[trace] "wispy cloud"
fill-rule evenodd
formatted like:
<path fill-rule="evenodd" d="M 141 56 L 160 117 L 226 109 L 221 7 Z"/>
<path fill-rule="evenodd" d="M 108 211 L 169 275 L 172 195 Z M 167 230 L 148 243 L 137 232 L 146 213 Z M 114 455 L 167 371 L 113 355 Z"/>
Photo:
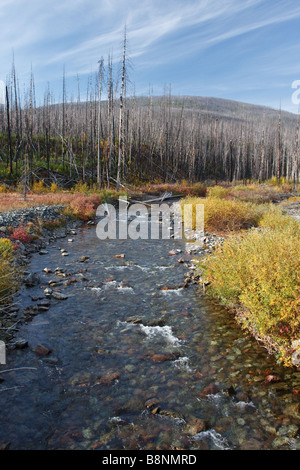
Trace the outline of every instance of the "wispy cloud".
<path fill-rule="evenodd" d="M 272 36 L 272 28 L 284 28 L 286 24 L 300 18 L 300 6 L 293 0 L 163 0 L 15 0 L 0 0 L 1 39 L 0 44 L 0 79 L 4 80 L 9 72 L 14 50 L 18 73 L 25 77 L 32 67 L 41 82 L 58 79 L 65 64 L 67 74 L 85 74 L 97 69 L 97 61 L 111 52 L 116 60 L 120 59 L 123 34 L 125 23 L 127 29 L 129 54 L 134 61 L 138 70 L 158 74 L 160 67 L 169 67 L 173 80 L 181 72 L 180 65 L 175 69 L 176 63 L 186 62 L 194 63 L 205 59 L 207 68 L 212 65 L 209 61 L 208 51 L 213 51 L 216 64 L 223 61 L 226 44 L 235 41 L 244 43 L 251 57 L 251 47 L 258 49 L 259 33 L 267 30 L 274 40 L 265 44 L 266 50 L 261 50 L 257 59 L 261 66 L 261 73 L 267 74 L 269 69 L 276 69 L 276 65 L 269 63 L 263 63 L 263 58 L 276 57 L 276 35 Z M 286 74 L 295 68 L 289 52 L 290 41 L 287 35 L 282 46 L 287 52 L 282 62 L 286 68 Z M 236 57 L 231 57 L 233 67 L 242 55 L 235 46 Z M 191 77 L 186 77 L 186 86 L 190 83 Z M 243 73 L 248 73 L 243 62 Z M 231 49 L 227 49 L 228 55 L 233 54 Z"/>

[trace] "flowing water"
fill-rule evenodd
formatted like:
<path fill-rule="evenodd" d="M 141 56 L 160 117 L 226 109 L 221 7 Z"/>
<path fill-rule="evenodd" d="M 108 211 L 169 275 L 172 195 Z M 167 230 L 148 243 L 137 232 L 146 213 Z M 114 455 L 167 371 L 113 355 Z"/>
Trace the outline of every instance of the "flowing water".
<path fill-rule="evenodd" d="M 299 404 L 300 372 L 280 368 L 261 346 L 239 327 L 228 311 L 204 298 L 200 284 L 183 289 L 184 274 L 188 269 L 186 265 L 177 262 L 179 255 L 188 260 L 184 242 L 172 240 L 100 241 L 96 236 L 95 226 L 79 229 L 72 244 L 65 238 L 48 247 L 48 256 L 33 255 L 30 270 L 39 274 L 42 283 L 37 287 L 22 288 L 17 298 L 23 308 L 39 302 L 50 280 L 63 282 L 57 288 L 69 297 L 65 300 L 52 299 L 49 310 L 38 314 L 19 329 L 18 337 L 28 340 L 29 348 L 9 351 L 6 366 L 0 366 L 0 374 L 5 369 L 19 369 L 1 374 L 4 380 L 0 385 L 0 444 L 10 443 L 10 449 L 157 449 L 300 449 L 299 431 L 300 417 Z M 46 356 L 39 356 L 33 351 L 39 343 L 52 351 Z M 266 375 L 280 374 L 281 382 L 266 383 Z M 178 256 L 169 256 L 169 250 L 183 250 Z M 42 271 L 46 267 L 53 269 L 51 274 Z M 70 255 L 62 257 L 63 247 Z M 125 253 L 125 258 L 114 257 Z M 90 257 L 83 263 L 82 256 Z"/>

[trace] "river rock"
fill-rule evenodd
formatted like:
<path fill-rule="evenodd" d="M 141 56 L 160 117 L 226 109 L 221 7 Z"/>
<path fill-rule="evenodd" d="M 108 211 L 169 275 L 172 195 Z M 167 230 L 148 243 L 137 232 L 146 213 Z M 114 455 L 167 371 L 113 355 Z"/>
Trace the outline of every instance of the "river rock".
<path fill-rule="evenodd" d="M 43 249 L 39 251 L 39 254 L 42 255 L 47 255 L 49 252 L 47 250 Z"/>
<path fill-rule="evenodd" d="M 284 414 L 286 414 L 288 416 L 298 419 L 300 419 L 300 404 L 298 403 L 293 403 L 289 405 L 284 409 Z"/>
<path fill-rule="evenodd" d="M 164 362 L 171 361 L 175 360 L 177 356 L 174 354 L 168 353 L 170 354 L 153 354 L 155 355 L 151 356 L 151 360 L 155 363 L 160 363 Z"/>
<path fill-rule="evenodd" d="M 282 378 L 280 376 L 273 374 L 268 375 L 265 379 L 265 383 L 277 383 L 282 381 Z"/>
<path fill-rule="evenodd" d="M 102 376 L 96 383 L 100 385 L 112 385 L 115 381 L 115 380 L 119 379 L 120 375 L 118 372 L 111 372 L 106 375 Z"/>
<path fill-rule="evenodd" d="M 160 400 L 159 399 L 154 397 L 155 398 L 151 398 L 146 401 L 144 405 L 145 407 L 145 408 L 149 409 L 159 404 L 160 402 Z"/>
<path fill-rule="evenodd" d="M 13 343 L 16 349 L 25 349 L 28 345 L 28 341 L 24 339 L 20 339 L 22 338 L 18 339 Z"/>
<path fill-rule="evenodd" d="M 205 421 L 201 419 L 195 418 L 189 423 L 185 426 L 183 430 L 185 434 L 188 434 L 194 436 L 206 430 L 207 429 L 207 425 Z"/>
<path fill-rule="evenodd" d="M 240 450 L 252 450 L 254 451 L 263 449 L 262 448 L 262 443 L 255 439 L 252 439 L 248 440 L 241 445 Z"/>
<path fill-rule="evenodd" d="M 40 307 L 49 307 L 50 305 L 50 300 L 46 299 L 44 299 L 42 300 L 36 304 Z"/>
<path fill-rule="evenodd" d="M 54 292 L 56 291 L 52 292 L 52 297 L 57 300 L 64 300 L 68 299 L 68 296 L 62 293 L 58 292 Z"/>
<path fill-rule="evenodd" d="M 40 344 L 38 344 L 34 350 L 35 353 L 39 356 L 46 356 L 50 354 L 51 352 L 51 350 L 44 346 Z"/>
<path fill-rule="evenodd" d="M 26 286 L 27 287 L 33 287 L 39 284 L 40 282 L 40 278 L 38 274 L 36 273 L 31 273 L 25 278 L 24 283 Z"/>
<path fill-rule="evenodd" d="M 201 393 L 200 394 L 199 393 L 200 397 L 205 398 L 209 395 L 216 395 L 219 391 L 219 389 L 216 384 L 212 383 L 211 383 L 203 389 Z"/>
<path fill-rule="evenodd" d="M 46 267 L 47 268 L 45 268 L 42 270 L 46 273 L 52 273 L 52 270 L 51 269 Z"/>

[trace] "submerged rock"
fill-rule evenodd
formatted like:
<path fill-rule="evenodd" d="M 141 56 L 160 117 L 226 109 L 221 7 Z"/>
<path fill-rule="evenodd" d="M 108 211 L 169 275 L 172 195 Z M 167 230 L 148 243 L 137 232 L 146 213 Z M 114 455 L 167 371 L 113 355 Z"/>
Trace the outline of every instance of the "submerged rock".
<path fill-rule="evenodd" d="M 172 361 L 178 358 L 178 355 L 170 353 L 166 353 L 168 354 L 153 354 L 155 355 L 151 356 L 151 360 L 155 363 L 160 363 L 170 361 Z"/>
<path fill-rule="evenodd" d="M 49 355 L 52 351 L 46 347 L 40 344 L 38 344 L 34 350 L 35 353 L 39 356 L 45 356 Z"/>
<path fill-rule="evenodd" d="M 99 380 L 97 380 L 96 384 L 101 385 L 112 385 L 115 381 L 115 380 L 119 379 L 120 375 L 118 372 L 111 372 L 106 375 L 102 376 Z"/>
<path fill-rule="evenodd" d="M 219 389 L 217 385 L 213 383 L 211 383 L 203 389 L 201 393 L 200 394 L 199 393 L 200 397 L 205 398 L 209 395 L 216 395 L 219 391 Z"/>
<path fill-rule="evenodd" d="M 154 397 L 155 398 L 151 398 L 146 401 L 144 405 L 145 407 L 145 408 L 149 409 L 159 404 L 160 402 L 160 400 L 159 399 Z"/>
<path fill-rule="evenodd" d="M 207 430 L 207 424 L 204 420 L 197 418 L 194 419 L 184 427 L 183 432 L 190 435 L 194 436 L 200 433 Z"/>

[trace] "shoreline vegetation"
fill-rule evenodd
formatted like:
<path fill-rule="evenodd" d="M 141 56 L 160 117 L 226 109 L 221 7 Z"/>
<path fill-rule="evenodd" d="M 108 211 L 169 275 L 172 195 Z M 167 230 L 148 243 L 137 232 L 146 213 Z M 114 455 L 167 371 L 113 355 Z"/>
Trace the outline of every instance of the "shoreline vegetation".
<path fill-rule="evenodd" d="M 230 310 L 244 329 L 248 330 L 266 348 L 268 352 L 276 357 L 277 361 L 287 367 L 292 367 L 296 364 L 293 360 L 298 354 L 300 330 L 300 222 L 286 213 L 291 205 L 297 206 L 299 212 L 300 198 L 297 194 L 278 204 L 274 204 L 273 191 L 275 189 L 280 195 L 280 188 L 276 187 L 272 190 L 263 185 L 245 187 L 237 186 L 232 188 L 217 186 L 210 188 L 206 199 L 190 198 L 183 200 L 182 204 L 204 204 L 205 209 L 204 216 L 205 230 L 221 233 L 226 240 L 210 254 L 198 261 L 197 271 L 202 283 L 206 283 L 206 293 Z"/>
<path fill-rule="evenodd" d="M 101 203 L 117 201 L 120 196 L 128 195 L 141 196 L 145 194 L 161 194 L 167 192 L 184 196 L 180 204 L 205 204 L 205 231 L 223 236 L 225 241 L 204 258 L 198 259 L 197 270 L 201 283 L 205 283 L 207 295 L 211 296 L 233 313 L 240 324 L 265 346 L 269 353 L 275 355 L 277 361 L 287 367 L 294 367 L 293 354 L 297 353 L 293 345 L 300 337 L 300 223 L 288 214 L 288 209 L 292 206 L 299 212 L 300 200 L 300 193 L 293 191 L 294 185 L 282 179 L 278 185 L 278 180 L 274 179 L 262 184 L 255 182 L 242 183 L 234 185 L 227 183 L 215 185 L 208 183 L 197 183 L 190 185 L 186 182 L 172 184 L 156 183 L 123 189 L 119 192 L 113 189 L 98 190 L 85 184 L 79 183 L 71 190 L 63 190 L 53 183 L 50 189 L 41 180 L 33 184 L 25 199 L 21 192 L 0 185 L 0 216 L 7 212 L 28 208 L 60 205 L 64 207 L 57 217 L 13 226 L 2 226 L 0 242 L 0 304 L 4 306 L 20 285 L 20 266 L 13 261 L 20 246 L 28 245 L 42 236 L 44 230 L 53 230 L 63 226 L 69 220 L 87 223 L 95 217 L 97 208 Z"/>

